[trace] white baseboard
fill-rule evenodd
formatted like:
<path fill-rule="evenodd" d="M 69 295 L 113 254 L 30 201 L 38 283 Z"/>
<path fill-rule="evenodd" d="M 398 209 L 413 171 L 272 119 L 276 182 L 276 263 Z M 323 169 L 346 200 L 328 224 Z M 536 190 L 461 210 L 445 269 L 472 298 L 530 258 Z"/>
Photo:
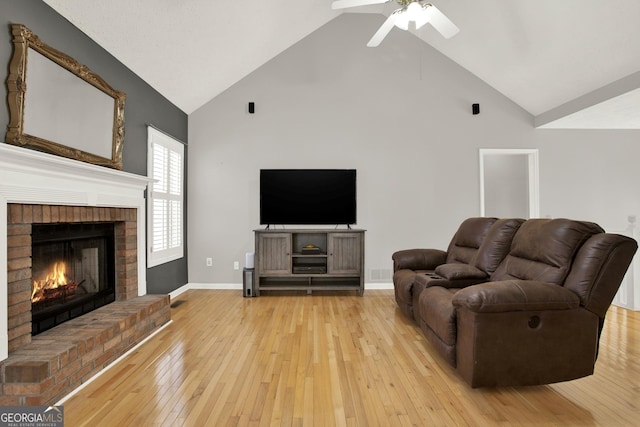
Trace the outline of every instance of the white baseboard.
<path fill-rule="evenodd" d="M 365 283 L 365 290 L 392 290 L 394 289 L 393 284 L 394 283 L 388 282 L 376 282 L 372 283 Z"/>
<path fill-rule="evenodd" d="M 243 290 L 243 284 L 215 283 L 189 283 L 169 293 L 171 299 L 175 298 L 181 294 L 191 289 L 227 290 Z"/>

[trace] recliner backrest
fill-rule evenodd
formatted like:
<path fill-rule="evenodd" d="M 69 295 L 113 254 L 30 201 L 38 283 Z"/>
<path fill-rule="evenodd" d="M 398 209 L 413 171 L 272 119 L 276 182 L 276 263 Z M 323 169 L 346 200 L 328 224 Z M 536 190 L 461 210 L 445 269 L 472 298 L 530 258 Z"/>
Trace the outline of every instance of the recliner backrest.
<path fill-rule="evenodd" d="M 462 222 L 457 231 L 454 235 L 447 249 L 447 254 L 446 263 L 463 263 L 473 265 L 477 253 L 486 235 L 491 227 L 497 220 L 497 218 L 489 217 L 478 217 L 474 218 L 469 218 Z"/>
<path fill-rule="evenodd" d="M 605 232 L 595 223 L 562 219 L 529 219 L 522 224 L 514 236 L 509 253 L 500 264 L 491 276 L 492 281 L 515 279 L 540 281 L 549 283 L 562 284 L 570 270 L 573 259 L 582 244 L 593 235 Z"/>
<path fill-rule="evenodd" d="M 489 275 L 491 275 L 509 252 L 514 237 L 517 231 L 525 220 L 516 218 L 507 218 L 503 219 L 498 219 L 490 228 L 477 252 L 474 263 L 475 267 L 483 271 Z"/>

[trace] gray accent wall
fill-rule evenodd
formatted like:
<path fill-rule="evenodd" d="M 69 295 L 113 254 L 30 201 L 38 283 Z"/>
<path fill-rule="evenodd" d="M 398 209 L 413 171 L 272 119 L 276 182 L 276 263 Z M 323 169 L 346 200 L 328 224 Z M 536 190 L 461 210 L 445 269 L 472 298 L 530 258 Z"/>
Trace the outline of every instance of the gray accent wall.
<path fill-rule="evenodd" d="M 259 169 L 264 168 L 357 168 L 358 177 L 358 228 L 367 229 L 365 266 L 368 277 L 391 277 L 383 273 L 391 270 L 391 255 L 395 250 L 419 247 L 445 248 L 463 218 L 479 215 L 479 148 L 538 148 L 540 153 L 540 196 L 541 216 L 566 217 L 596 221 L 607 229 L 621 230 L 627 226 L 627 215 L 640 213 L 640 167 L 640 131 L 537 130 L 532 116 L 471 73 L 409 33 L 394 29 L 378 48 L 365 48 L 366 42 L 382 23 L 385 17 L 371 14 L 343 14 L 261 67 L 189 116 L 189 277 L 191 283 L 241 283 L 245 253 L 253 251 L 253 229 L 259 227 Z M 472 103 L 480 103 L 480 115 L 472 115 Z M 255 114 L 248 114 L 247 102 L 255 102 Z M 206 267 L 205 258 L 213 257 L 213 267 Z M 240 270 L 233 270 L 233 261 L 239 261 Z"/>
<path fill-rule="evenodd" d="M 8 108 L 6 104 L 6 75 L 12 51 L 10 24 L 20 23 L 25 25 L 49 45 L 71 56 L 94 71 L 115 88 L 128 94 L 125 105 L 125 138 L 123 154 L 123 170 L 133 173 L 146 176 L 147 166 L 147 124 L 152 124 L 180 140 L 187 141 L 188 116 L 161 95 L 116 59 L 47 5 L 39 0 L 3 0 L 0 5 L 0 63 L 5 64 L 0 93 L 4 106 L 0 111 L 0 140 L 3 140 L 8 122 Z M 156 267 L 147 270 L 147 285 L 148 293 L 167 293 L 187 283 L 187 255 L 182 259 Z"/>

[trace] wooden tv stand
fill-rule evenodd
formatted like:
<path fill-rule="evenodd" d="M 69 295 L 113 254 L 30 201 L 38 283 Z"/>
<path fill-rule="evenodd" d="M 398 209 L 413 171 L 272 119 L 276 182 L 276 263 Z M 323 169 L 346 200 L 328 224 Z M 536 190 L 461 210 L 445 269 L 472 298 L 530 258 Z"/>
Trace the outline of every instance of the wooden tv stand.
<path fill-rule="evenodd" d="M 266 230 L 255 230 L 255 295 L 259 297 L 260 291 L 271 290 L 306 290 L 309 295 L 315 290 L 357 290 L 362 297 L 364 290 L 364 230 L 310 229 L 294 229 Z"/>

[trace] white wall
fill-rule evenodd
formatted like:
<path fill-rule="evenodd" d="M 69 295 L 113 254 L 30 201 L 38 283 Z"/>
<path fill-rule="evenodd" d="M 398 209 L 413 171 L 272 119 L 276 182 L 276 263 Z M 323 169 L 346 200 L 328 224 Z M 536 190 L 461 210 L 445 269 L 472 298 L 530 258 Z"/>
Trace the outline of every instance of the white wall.
<path fill-rule="evenodd" d="M 541 205 L 540 216 L 564 217 L 575 218 L 595 221 L 608 230 L 618 231 L 626 229 L 628 215 L 640 215 L 640 130 L 621 130 L 615 131 L 593 130 L 537 130 L 536 135 L 537 145 L 540 149 Z"/>
<path fill-rule="evenodd" d="M 244 264 L 244 253 L 253 250 L 253 229 L 259 228 L 259 169 L 264 168 L 356 168 L 358 172 L 358 228 L 366 228 L 366 270 L 391 270 L 391 255 L 395 250 L 413 247 L 445 247 L 462 219 L 479 214 L 478 148 L 540 148 L 541 214 L 572 216 L 624 226 L 627 214 L 640 212 L 640 196 L 618 189 L 618 181 L 640 177 L 628 159 L 640 155 L 638 132 L 603 132 L 598 134 L 569 131 L 535 131 L 532 117 L 492 88 L 407 32 L 394 30 L 378 48 L 365 48 L 366 42 L 385 18 L 379 15 L 343 14 L 239 82 L 189 116 L 189 282 L 194 283 L 242 283 L 241 271 L 233 271 L 234 260 Z M 614 145 L 626 169 L 609 172 L 601 161 L 615 161 L 608 152 Z M 481 115 L 471 115 L 471 103 L 481 103 Z M 256 114 L 247 114 L 247 102 L 256 102 Z M 214 267 L 205 267 L 205 257 L 214 257 Z M 603 196 L 610 204 L 593 209 Z"/>

